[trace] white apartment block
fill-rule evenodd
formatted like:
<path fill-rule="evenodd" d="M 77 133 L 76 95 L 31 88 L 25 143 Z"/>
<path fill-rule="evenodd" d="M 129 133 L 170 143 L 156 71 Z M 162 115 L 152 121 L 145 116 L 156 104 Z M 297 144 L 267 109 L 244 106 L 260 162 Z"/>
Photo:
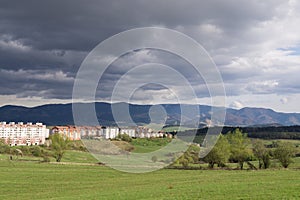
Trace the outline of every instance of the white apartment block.
<path fill-rule="evenodd" d="M 130 137 L 135 138 L 136 137 L 136 133 L 135 129 L 131 128 L 120 128 L 120 133 L 121 135 L 126 134 Z"/>
<path fill-rule="evenodd" d="M 149 138 L 168 137 L 172 138 L 172 135 L 164 133 L 165 132 L 157 132 L 149 128 L 141 126 L 135 127 L 124 127 L 118 128 L 120 127 L 100 126 L 81 126 L 68 125 L 64 126 L 56 126 L 52 128 L 51 133 L 52 134 L 58 133 L 65 137 L 65 138 L 69 138 L 70 140 L 93 139 L 101 138 L 104 139 L 115 139 L 119 134 L 121 135 L 126 134 L 130 137 L 135 138 Z"/>
<path fill-rule="evenodd" d="M 25 124 L 22 122 L 17 123 L 13 122 L 8 123 L 4 122 L 0 122 L 0 139 L 3 139 L 5 142 L 11 146 L 24 145 L 38 145 L 43 144 L 45 143 L 45 139 L 49 137 L 49 130 L 45 127 L 47 126 L 40 123 L 33 124 L 31 123 L 27 123 Z"/>
<path fill-rule="evenodd" d="M 112 139 L 117 137 L 119 133 L 119 128 L 117 127 L 104 127 L 103 130 L 103 137 L 106 139 Z"/>
<path fill-rule="evenodd" d="M 65 126 L 56 126 L 52 128 L 51 133 L 51 134 L 58 133 L 70 139 L 71 140 L 78 140 L 90 138 L 97 138 L 112 139 L 116 138 L 119 134 L 126 134 L 130 136 L 131 137 L 135 137 L 135 129 L 127 127 L 125 128 L 114 127 L 104 126 L 78 126 L 69 125 Z"/>

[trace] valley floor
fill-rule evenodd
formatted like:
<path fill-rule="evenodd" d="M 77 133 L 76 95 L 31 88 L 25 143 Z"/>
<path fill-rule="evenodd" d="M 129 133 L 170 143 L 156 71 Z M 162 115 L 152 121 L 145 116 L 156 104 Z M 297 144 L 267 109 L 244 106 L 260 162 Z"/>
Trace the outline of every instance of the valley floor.
<path fill-rule="evenodd" d="M 276 169 L 252 171 L 248 170 L 177 170 L 165 169 L 150 173 L 142 174 L 132 174 L 116 171 L 104 166 L 67 164 L 69 165 L 57 165 L 35 161 L 9 160 L 4 155 L 0 155 L 0 200 L 9 199 L 300 199 L 300 171 L 296 169 Z"/>

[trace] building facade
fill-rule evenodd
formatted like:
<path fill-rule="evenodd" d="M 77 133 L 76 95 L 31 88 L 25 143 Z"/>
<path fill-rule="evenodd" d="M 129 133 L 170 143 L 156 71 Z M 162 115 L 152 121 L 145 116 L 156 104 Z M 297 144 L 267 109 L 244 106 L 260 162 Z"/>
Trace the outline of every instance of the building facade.
<path fill-rule="evenodd" d="M 2 139 L 8 144 L 11 146 L 24 145 L 40 145 L 45 143 L 46 138 L 50 137 L 49 136 L 49 129 L 45 128 L 47 127 L 41 123 L 32 124 L 31 122 L 25 124 L 22 122 L 14 123 L 16 122 L 5 123 L 7 122 L 0 122 L 0 139 Z"/>
<path fill-rule="evenodd" d="M 78 129 L 74 126 L 56 126 L 51 129 L 51 134 L 59 133 L 60 134 L 66 138 L 70 139 L 71 140 L 80 140 L 81 138 L 80 134 L 81 134 L 79 129 Z"/>
<path fill-rule="evenodd" d="M 51 133 L 51 134 L 58 133 L 71 140 L 77 140 L 93 138 L 96 139 L 115 139 L 119 134 L 124 135 L 122 134 L 126 134 L 130 137 L 135 138 L 151 138 L 166 137 L 170 137 L 170 135 L 168 135 L 162 132 L 156 132 L 149 128 L 141 126 L 135 127 L 126 127 L 118 128 L 120 127 L 100 126 L 75 126 L 70 125 L 66 126 L 56 126 L 52 128 Z"/>
<path fill-rule="evenodd" d="M 76 126 L 69 125 L 65 126 L 56 126 L 51 129 L 51 134 L 59 133 L 60 134 L 66 138 L 67 138 L 70 140 L 79 140 L 83 139 L 100 137 L 104 137 L 105 133 L 104 132 L 104 128 L 100 126 Z"/>
<path fill-rule="evenodd" d="M 103 138 L 108 139 L 112 139 L 116 138 L 119 134 L 120 129 L 118 128 L 120 127 L 103 127 Z"/>
<path fill-rule="evenodd" d="M 120 134 L 123 135 L 121 134 L 126 134 L 130 137 L 135 138 L 136 136 L 136 132 L 134 128 L 124 127 L 126 128 L 120 128 Z"/>

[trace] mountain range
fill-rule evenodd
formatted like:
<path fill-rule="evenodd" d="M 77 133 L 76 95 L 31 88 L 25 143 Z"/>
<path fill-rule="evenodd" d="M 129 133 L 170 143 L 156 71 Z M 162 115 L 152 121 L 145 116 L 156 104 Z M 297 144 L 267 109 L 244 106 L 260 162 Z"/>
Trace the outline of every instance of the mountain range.
<path fill-rule="evenodd" d="M 30 108 L 28 107 L 8 105 L 6 106 L 0 107 L 0 121 L 4 121 L 8 122 L 12 121 L 19 122 L 19 121 L 26 122 L 41 122 L 47 125 L 69 125 L 74 124 L 72 109 L 72 103 L 68 104 L 49 104 Z M 295 125 L 300 125 L 300 113 L 284 113 L 276 112 L 270 109 L 260 108 L 248 108 L 236 109 L 226 108 L 226 112 L 225 125 L 232 126 L 260 126 L 269 125 L 278 126 L 282 125 L 286 126 Z M 169 125 L 178 125 L 180 122 L 187 125 L 195 123 L 195 117 L 187 115 L 181 116 L 181 104 L 160 104 L 165 109 L 166 115 L 166 123 Z M 114 106 L 128 106 L 130 115 L 133 121 L 138 124 L 146 124 L 150 123 L 151 119 L 149 116 L 149 111 L 152 105 L 139 105 L 123 103 L 115 103 Z M 95 109 L 98 120 L 101 125 L 115 125 L 115 122 L 110 103 L 96 102 L 95 105 Z M 199 107 L 200 125 L 206 126 L 211 116 L 212 106 L 198 105 Z M 87 106 L 91 103 L 81 103 L 80 105 Z M 188 108 L 193 106 L 190 105 L 183 105 Z"/>

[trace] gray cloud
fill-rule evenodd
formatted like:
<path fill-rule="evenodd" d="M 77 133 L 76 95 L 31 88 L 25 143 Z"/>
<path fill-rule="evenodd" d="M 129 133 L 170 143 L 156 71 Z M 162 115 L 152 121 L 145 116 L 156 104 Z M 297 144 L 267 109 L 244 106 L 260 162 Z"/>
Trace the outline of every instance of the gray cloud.
<path fill-rule="evenodd" d="M 182 27 L 188 30 L 190 26 L 194 30 L 194 26 L 199 26 L 209 24 L 213 24 L 232 36 L 239 34 L 259 22 L 269 20 L 276 15 L 277 9 L 284 1 L 274 0 L 276 1 L 241 1 L 237 2 L 232 0 L 228 1 L 216 0 L 203 3 L 196 0 L 180 1 L 167 0 L 162 2 L 158 0 L 150 1 L 131 0 L 127 1 L 111 0 L 113 1 L 100 1 L 92 0 L 87 2 L 82 0 L 50 1 L 2 1 L 0 16 L 1 32 L 10 36 L 13 40 L 17 40 L 28 46 L 41 50 L 55 49 L 89 51 L 99 42 L 106 38 L 123 30 L 135 27 L 146 26 L 161 25 L 173 28 L 178 27 Z M 204 31 L 200 34 L 208 33 Z M 239 36 L 236 40 L 240 40 Z"/>
<path fill-rule="evenodd" d="M 72 86 L 77 71 L 85 56 L 100 42 L 113 35 L 131 28 L 147 26 L 158 26 L 171 28 L 182 32 L 192 37 L 204 46 L 216 63 L 223 77 L 228 96 L 248 95 L 255 94 L 300 94 L 298 73 L 300 63 L 299 52 L 288 52 L 292 49 L 299 47 L 300 41 L 299 15 L 300 3 L 296 1 L 272 0 L 259 1 L 255 0 L 250 1 L 216 0 L 203 2 L 197 0 L 179 1 L 169 0 L 161 1 L 131 0 L 125 1 L 117 0 L 105 1 L 91 0 L 41 1 L 35 0 L 21 1 L 3 0 L 0 7 L 0 95 L 14 95 L 18 97 L 35 97 L 49 99 L 66 99 L 71 98 Z M 186 77 L 194 86 L 199 98 L 208 96 L 203 80 L 181 59 L 175 58 L 172 54 L 156 51 L 139 51 L 124 56 L 112 65 L 103 78 L 99 87 L 98 96 L 105 99 L 109 96 L 116 81 L 133 66 L 149 62 L 163 63 L 172 66 Z M 165 92 L 163 88 L 153 85 L 142 88 L 136 95 L 141 101 L 145 92 L 150 91 L 152 96 L 155 90 L 159 96 Z M 184 89 L 177 85 L 178 94 L 184 95 Z M 157 78 L 164 78 L 166 74 L 157 74 Z"/>

